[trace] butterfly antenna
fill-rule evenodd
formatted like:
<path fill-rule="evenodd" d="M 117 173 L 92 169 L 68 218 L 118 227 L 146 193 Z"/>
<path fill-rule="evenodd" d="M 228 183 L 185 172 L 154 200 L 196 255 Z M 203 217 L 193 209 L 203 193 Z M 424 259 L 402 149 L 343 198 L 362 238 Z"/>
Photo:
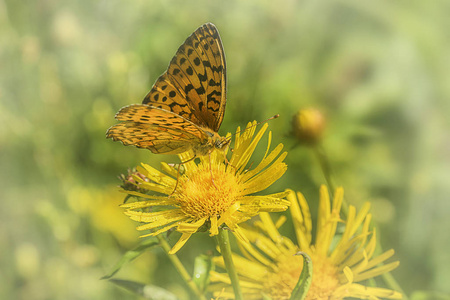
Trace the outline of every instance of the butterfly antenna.
<path fill-rule="evenodd" d="M 278 118 L 281 115 L 277 114 L 265 120 L 259 122 L 244 129 L 245 130 L 240 130 L 233 134 L 228 138 L 226 139 L 226 143 L 228 143 L 230 142 L 232 137 L 239 133 L 243 132 L 251 128 L 259 125 L 266 122 L 270 121 L 270 120 Z"/>

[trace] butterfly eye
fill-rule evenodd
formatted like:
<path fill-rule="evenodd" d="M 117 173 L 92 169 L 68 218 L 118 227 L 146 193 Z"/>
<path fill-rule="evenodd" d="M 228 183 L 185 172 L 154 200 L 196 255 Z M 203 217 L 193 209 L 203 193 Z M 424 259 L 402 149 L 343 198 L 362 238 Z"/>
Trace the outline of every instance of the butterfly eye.
<path fill-rule="evenodd" d="M 215 147 L 219 149 L 223 148 L 224 146 L 228 145 L 231 140 L 229 139 L 220 139 L 222 140 L 217 140 L 215 144 Z"/>
<path fill-rule="evenodd" d="M 207 131 L 205 131 L 205 134 L 209 136 L 207 137 L 213 137 L 214 135 L 214 133 Z"/>

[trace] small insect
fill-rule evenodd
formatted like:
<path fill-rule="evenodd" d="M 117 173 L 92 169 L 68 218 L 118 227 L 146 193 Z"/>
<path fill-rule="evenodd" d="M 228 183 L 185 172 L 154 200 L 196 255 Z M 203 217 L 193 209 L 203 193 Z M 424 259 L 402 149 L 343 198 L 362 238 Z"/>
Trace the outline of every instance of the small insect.
<path fill-rule="evenodd" d="M 109 128 L 106 134 L 107 138 L 111 138 L 115 141 L 120 141 L 125 145 L 133 145 L 140 148 L 145 148 L 157 154 L 179 154 L 190 150 L 194 151 L 194 157 L 210 154 L 214 148 L 221 149 L 230 143 L 230 139 L 220 136 L 218 131 L 224 117 L 226 102 L 226 66 L 223 46 L 217 28 L 211 22 L 203 25 L 193 32 L 180 47 L 171 61 L 166 72 L 159 77 L 141 104 L 135 104 L 123 107 L 115 116 L 119 123 Z"/>

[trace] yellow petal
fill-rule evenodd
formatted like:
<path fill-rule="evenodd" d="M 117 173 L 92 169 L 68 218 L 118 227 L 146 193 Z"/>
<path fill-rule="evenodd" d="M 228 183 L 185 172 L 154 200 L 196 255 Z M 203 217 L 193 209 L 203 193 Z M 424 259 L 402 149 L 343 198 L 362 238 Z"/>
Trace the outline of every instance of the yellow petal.
<path fill-rule="evenodd" d="M 210 219 L 211 223 L 210 232 L 210 236 L 213 236 L 218 235 L 218 223 L 217 216 L 212 216 Z"/>
<path fill-rule="evenodd" d="M 193 234 L 185 233 L 184 233 L 173 247 L 168 253 L 171 254 L 175 254 L 178 250 L 182 248 L 187 241 L 191 236 Z"/>
<path fill-rule="evenodd" d="M 283 144 L 279 144 L 268 156 L 265 156 L 255 169 L 249 171 L 242 176 L 242 181 L 247 181 L 251 178 L 257 174 L 266 167 L 272 162 L 274 163 L 273 164 L 279 163 L 284 159 L 286 155 L 285 155 L 277 160 L 277 161 L 273 162 L 279 154 L 283 148 Z"/>
<path fill-rule="evenodd" d="M 245 194 L 250 194 L 255 193 L 261 191 L 265 189 L 271 185 L 276 181 L 284 174 L 287 169 L 287 165 L 283 163 L 279 163 L 277 164 L 273 164 L 269 167 L 248 181 L 244 183 L 244 190 Z"/>
<path fill-rule="evenodd" d="M 205 223 L 206 219 L 207 218 L 202 218 L 195 222 L 179 222 L 177 229 L 177 231 L 184 233 L 192 234 L 196 232 L 199 228 L 200 227 Z"/>

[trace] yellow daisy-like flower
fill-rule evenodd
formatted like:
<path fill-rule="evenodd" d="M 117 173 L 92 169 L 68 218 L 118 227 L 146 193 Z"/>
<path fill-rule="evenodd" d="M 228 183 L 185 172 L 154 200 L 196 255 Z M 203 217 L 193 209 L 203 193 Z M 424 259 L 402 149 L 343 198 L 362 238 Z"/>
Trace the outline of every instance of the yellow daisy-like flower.
<path fill-rule="evenodd" d="M 145 236 L 154 236 L 173 228 L 182 233 L 181 237 L 169 253 L 175 253 L 183 246 L 190 237 L 202 227 L 208 228 L 211 236 L 218 234 L 219 227 L 225 224 L 240 240 L 247 241 L 238 224 L 245 221 L 261 212 L 285 211 L 290 203 L 285 199 L 287 192 L 267 195 L 254 195 L 270 186 L 285 173 L 287 166 L 283 161 L 287 153 L 281 153 L 283 145 L 279 144 L 276 148 L 269 153 L 271 138 L 270 131 L 266 153 L 259 164 L 253 169 L 246 168 L 257 145 L 269 125 L 264 124 L 255 136 L 256 122 L 248 125 L 245 131 L 237 130 L 231 159 L 227 161 L 226 156 L 228 149 L 224 151 L 214 150 L 209 156 L 199 157 L 199 164 L 193 160 L 188 161 L 192 156 L 192 152 L 179 155 L 182 162 L 189 161 L 182 165 L 184 169 L 183 174 L 178 175 L 178 169 L 163 163 L 162 168 L 167 174 L 161 172 L 146 164 L 136 168 L 141 176 L 133 176 L 139 189 L 135 191 L 126 190 L 127 193 L 147 200 L 128 203 L 121 206 L 127 209 L 125 213 L 132 219 L 143 223 L 137 230 L 149 230 L 153 231 Z"/>
<path fill-rule="evenodd" d="M 312 244 L 312 224 L 310 211 L 307 203 L 302 194 L 290 191 L 288 198 L 291 203 L 290 209 L 298 242 L 297 246 L 290 239 L 281 235 L 278 230 L 286 218 L 280 218 L 275 224 L 267 213 L 260 214 L 261 220 L 255 224 L 259 230 L 254 228 L 242 229 L 252 244 L 239 243 L 244 257 L 236 255 L 232 257 L 236 266 L 245 299 L 264 299 L 263 295 L 268 295 L 272 300 L 289 299 L 294 288 L 298 281 L 303 265 L 303 257 L 296 254 L 300 251 L 304 252 L 310 256 L 313 264 L 313 273 L 311 286 L 305 299 L 342 299 L 349 297 L 360 299 L 401 299 L 402 295 L 395 291 L 383 288 L 369 287 L 359 283 L 363 281 L 391 271 L 399 265 L 399 261 L 380 265 L 394 254 L 393 249 L 389 250 L 378 256 L 374 256 L 376 244 L 376 231 L 369 228 L 371 216 L 367 202 L 357 214 L 355 207 L 350 206 L 348 215 L 342 235 L 336 235 L 338 224 L 343 222 L 339 215 L 343 198 L 343 188 L 337 189 L 331 205 L 327 187 L 322 186 L 320 190 L 320 200 L 315 240 Z M 229 279 L 225 273 L 211 272 L 211 280 L 215 283 L 212 287 L 216 294 L 226 299 L 233 299 L 234 295 L 229 287 Z M 223 261 L 221 257 L 216 257 L 217 266 L 223 267 Z"/>

